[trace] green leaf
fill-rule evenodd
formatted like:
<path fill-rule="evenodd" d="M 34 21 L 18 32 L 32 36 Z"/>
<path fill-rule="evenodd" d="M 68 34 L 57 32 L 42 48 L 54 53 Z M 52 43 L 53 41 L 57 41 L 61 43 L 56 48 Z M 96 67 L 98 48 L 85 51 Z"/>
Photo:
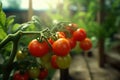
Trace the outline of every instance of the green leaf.
<path fill-rule="evenodd" d="M 34 24 L 30 24 L 27 28 L 26 30 L 28 31 L 37 30 L 37 29 Z"/>
<path fill-rule="evenodd" d="M 2 9 L 2 4 L 0 0 L 0 13 Z"/>
<path fill-rule="evenodd" d="M 6 37 L 7 35 L 1 27 L 0 28 L 0 41 Z"/>
<path fill-rule="evenodd" d="M 6 32 L 6 28 L 5 26 L 4 28 L 6 19 L 6 15 L 2 10 L 0 13 L 0 27 L 1 25 Z"/>
<path fill-rule="evenodd" d="M 11 16 L 9 16 L 6 20 L 6 27 L 9 28 L 7 27 L 11 26 L 11 24 L 13 24 L 15 16 L 13 15 Z"/>
<path fill-rule="evenodd" d="M 17 23 L 13 25 L 12 30 L 13 33 L 17 31 L 20 27 L 20 24 L 17 24 Z"/>
<path fill-rule="evenodd" d="M 41 22 L 38 16 L 32 16 L 32 20 L 37 20 L 35 21 Z"/>

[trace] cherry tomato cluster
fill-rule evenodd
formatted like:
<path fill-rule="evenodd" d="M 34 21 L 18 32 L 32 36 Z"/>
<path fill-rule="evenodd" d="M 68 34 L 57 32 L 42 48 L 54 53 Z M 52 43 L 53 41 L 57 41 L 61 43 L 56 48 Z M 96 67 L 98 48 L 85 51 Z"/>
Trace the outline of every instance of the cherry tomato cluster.
<path fill-rule="evenodd" d="M 39 40 L 35 39 L 30 42 L 28 46 L 29 51 L 32 56 L 39 57 L 41 59 L 42 63 L 42 65 L 43 65 L 48 68 L 55 68 L 59 69 L 57 68 L 63 69 L 68 68 L 70 66 L 71 58 L 70 54 L 68 53 L 72 50 L 71 49 L 75 48 L 77 42 L 79 42 L 80 47 L 81 49 L 87 51 L 85 50 L 89 50 L 92 46 L 91 40 L 87 37 L 86 31 L 82 28 L 78 28 L 77 24 L 72 23 L 65 26 L 65 31 L 68 31 L 69 32 L 71 36 L 69 38 L 67 35 L 64 31 L 59 31 L 55 32 L 55 35 L 57 38 L 55 41 L 51 36 L 47 38 L 47 41 L 43 40 L 42 42 L 39 42 Z M 51 50 L 50 48 L 51 45 Z"/>
<path fill-rule="evenodd" d="M 82 28 L 78 28 L 77 24 L 72 23 L 67 25 L 66 26 L 65 24 L 63 32 L 61 29 L 59 32 L 59 30 L 53 33 L 54 32 L 47 31 L 49 32 L 48 34 L 46 30 L 45 32 L 44 30 L 41 34 L 37 39 L 33 39 L 33 40 L 29 42 L 28 46 L 27 51 L 21 50 L 18 51 L 16 55 L 17 63 L 19 64 L 18 69 L 14 71 L 13 80 L 22 80 L 35 79 L 44 80 L 48 75 L 48 69 L 65 69 L 69 67 L 71 63 L 71 58 L 70 51 L 75 48 L 77 43 L 79 43 L 79 47 L 83 50 L 86 51 L 91 49 L 92 45 L 91 41 L 87 36 L 87 35 L 86 31 Z"/>
<path fill-rule="evenodd" d="M 16 56 L 18 63 L 25 62 L 25 60 L 30 60 L 28 61 L 27 61 L 27 65 L 19 65 L 19 69 L 18 69 L 14 71 L 13 80 L 27 80 L 33 78 L 31 79 L 36 79 L 36 78 L 40 80 L 44 80 L 48 75 L 48 69 L 65 69 L 69 67 L 71 63 L 71 58 L 70 51 L 75 48 L 77 43 L 79 43 L 79 47 L 83 50 L 86 51 L 91 49 L 92 45 L 91 41 L 87 36 L 87 35 L 86 31 L 82 28 L 78 28 L 77 24 L 73 23 L 71 23 L 69 24 L 64 26 L 64 30 L 62 31 L 61 29 L 59 32 L 59 30 L 55 32 L 51 32 L 47 33 L 47 31 L 42 32 L 42 37 L 41 35 L 36 39 L 34 39 L 29 42 L 27 52 L 30 54 L 23 53 L 22 51 L 18 51 L 16 55 Z M 36 65 L 32 65 L 32 66 L 29 64 L 37 64 L 37 67 Z M 28 57 L 29 55 L 30 57 L 30 58 Z M 24 68 L 25 67 L 27 68 Z"/>

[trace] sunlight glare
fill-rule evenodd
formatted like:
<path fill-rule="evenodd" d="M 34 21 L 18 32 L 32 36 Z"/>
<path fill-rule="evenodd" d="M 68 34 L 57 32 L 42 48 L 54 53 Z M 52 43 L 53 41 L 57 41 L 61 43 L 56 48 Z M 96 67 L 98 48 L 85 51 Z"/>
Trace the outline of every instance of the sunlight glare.
<path fill-rule="evenodd" d="M 33 4 L 33 9 L 36 10 L 46 10 L 50 8 L 51 7 L 54 9 L 56 9 L 56 4 L 57 6 L 58 1 L 63 2 L 63 0 L 32 0 Z M 28 2 L 29 4 L 29 0 L 22 0 L 21 3 L 21 9 L 28 9 L 29 6 Z"/>

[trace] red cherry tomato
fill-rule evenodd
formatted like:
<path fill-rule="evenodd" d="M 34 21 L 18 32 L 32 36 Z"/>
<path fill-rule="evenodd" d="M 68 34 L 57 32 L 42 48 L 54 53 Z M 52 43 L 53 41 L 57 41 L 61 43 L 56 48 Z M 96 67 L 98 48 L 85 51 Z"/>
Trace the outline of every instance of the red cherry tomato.
<path fill-rule="evenodd" d="M 86 51 L 87 50 L 91 49 L 92 45 L 92 43 L 90 39 L 89 38 L 85 38 L 84 40 L 80 42 L 80 48 Z"/>
<path fill-rule="evenodd" d="M 49 47 L 47 43 L 48 42 L 41 42 L 41 43 L 37 40 L 35 39 L 33 40 L 29 43 L 28 48 L 32 56 L 38 57 L 42 57 L 43 56 L 49 52 Z"/>
<path fill-rule="evenodd" d="M 65 38 L 66 36 L 64 32 L 56 32 L 56 34 L 57 34 L 59 38 Z"/>
<path fill-rule="evenodd" d="M 13 76 L 13 80 L 28 80 L 29 78 L 29 76 L 27 72 L 23 74 L 20 74 L 20 71 L 16 71 Z"/>
<path fill-rule="evenodd" d="M 74 30 L 73 37 L 76 41 L 81 41 L 85 39 L 86 37 L 86 31 L 84 29 L 80 28 L 78 29 L 75 31 Z"/>
<path fill-rule="evenodd" d="M 40 80 L 44 80 L 48 75 L 48 70 L 46 69 L 42 69 L 40 72 L 39 77 L 38 77 Z"/>
<path fill-rule="evenodd" d="M 56 55 L 52 55 L 51 60 L 51 66 L 56 69 L 58 69 L 59 68 L 56 62 L 57 55 L 56 57 Z"/>
<path fill-rule="evenodd" d="M 70 45 L 68 40 L 64 38 L 60 38 L 54 42 L 52 46 L 53 50 L 53 52 L 56 54 L 54 55 L 61 56 L 66 56 L 70 51 Z"/>
<path fill-rule="evenodd" d="M 71 49 L 75 48 L 76 44 L 76 40 L 73 39 L 75 38 L 68 38 L 68 40 L 70 44 Z"/>

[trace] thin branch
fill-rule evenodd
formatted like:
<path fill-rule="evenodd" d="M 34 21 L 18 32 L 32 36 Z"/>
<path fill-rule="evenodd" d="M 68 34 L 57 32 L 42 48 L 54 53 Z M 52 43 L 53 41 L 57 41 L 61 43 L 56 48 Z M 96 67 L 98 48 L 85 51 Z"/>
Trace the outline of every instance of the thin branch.
<path fill-rule="evenodd" d="M 8 42 L 16 40 L 15 39 L 15 37 L 21 38 L 21 36 L 27 35 L 40 34 L 40 31 L 19 31 L 13 34 L 7 34 L 9 35 L 5 37 L 0 43 L 0 49 L 8 43 Z"/>
<path fill-rule="evenodd" d="M 10 34 L 0 42 L 0 49 L 9 42 L 11 41 L 11 36 L 13 35 Z"/>
<path fill-rule="evenodd" d="M 31 35 L 40 34 L 40 31 L 21 31 L 20 33 L 22 36 L 27 35 Z"/>

